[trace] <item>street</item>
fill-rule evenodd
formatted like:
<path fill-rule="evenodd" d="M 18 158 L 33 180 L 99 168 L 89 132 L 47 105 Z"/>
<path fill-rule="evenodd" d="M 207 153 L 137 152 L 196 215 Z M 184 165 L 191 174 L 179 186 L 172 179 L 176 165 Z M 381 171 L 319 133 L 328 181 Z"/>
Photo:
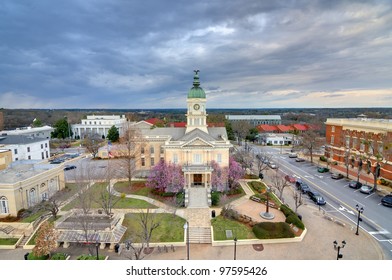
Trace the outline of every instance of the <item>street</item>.
<path fill-rule="evenodd" d="M 381 196 L 374 192 L 368 195 L 359 192 L 359 190 L 352 189 L 348 187 L 349 180 L 345 179 L 335 180 L 331 178 L 331 172 L 335 172 L 332 165 L 330 172 L 320 173 L 317 170 L 318 157 L 314 157 L 314 164 L 307 161 L 303 162 L 296 162 L 294 158 L 288 158 L 289 149 L 284 149 L 265 146 L 250 145 L 255 153 L 261 152 L 271 154 L 274 161 L 279 166 L 279 172 L 299 178 L 310 186 L 310 188 L 316 190 L 324 197 L 327 202 L 325 206 L 320 206 L 324 211 L 347 221 L 347 223 L 351 223 L 353 228 L 357 228 L 358 212 L 356 208 L 357 204 L 365 209 L 361 216 L 362 220 L 359 224 L 360 228 L 368 233 L 380 243 L 388 259 L 392 259 L 392 221 L 390 217 L 392 209 L 381 205 Z M 313 203 L 306 194 L 302 197 L 310 203 Z M 357 178 L 350 178 L 355 180 Z"/>

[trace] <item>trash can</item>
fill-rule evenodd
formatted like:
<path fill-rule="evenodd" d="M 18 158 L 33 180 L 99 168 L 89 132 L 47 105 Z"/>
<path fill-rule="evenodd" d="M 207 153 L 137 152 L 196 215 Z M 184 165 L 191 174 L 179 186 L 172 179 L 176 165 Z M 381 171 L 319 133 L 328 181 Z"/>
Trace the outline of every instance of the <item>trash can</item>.
<path fill-rule="evenodd" d="M 120 245 L 118 244 L 117 243 L 114 247 L 115 253 L 118 253 L 119 251 L 119 249 Z"/>
<path fill-rule="evenodd" d="M 212 210 L 211 216 L 213 217 L 211 218 L 215 218 L 215 210 Z"/>
<path fill-rule="evenodd" d="M 25 253 L 24 256 L 24 260 L 28 260 L 28 257 L 29 253 Z"/>
<path fill-rule="evenodd" d="M 299 214 L 297 215 L 300 220 L 302 221 L 302 215 Z"/>

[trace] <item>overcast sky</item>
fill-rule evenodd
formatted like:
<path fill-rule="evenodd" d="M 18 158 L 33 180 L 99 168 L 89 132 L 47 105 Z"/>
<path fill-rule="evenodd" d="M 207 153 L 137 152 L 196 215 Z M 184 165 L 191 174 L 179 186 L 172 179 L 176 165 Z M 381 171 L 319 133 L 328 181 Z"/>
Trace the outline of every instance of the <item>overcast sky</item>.
<path fill-rule="evenodd" d="M 308 107 L 392 107 L 392 1 L 356 1 L 330 0 L 326 1 L 216 0 L 177 1 L 127 0 L 0 0 L 0 108 L 119 108 L 123 109 L 174 108 L 185 108 L 187 91 L 192 87 L 193 69 L 199 69 L 201 86 L 207 94 L 207 107 L 212 108 L 285 108 Z"/>

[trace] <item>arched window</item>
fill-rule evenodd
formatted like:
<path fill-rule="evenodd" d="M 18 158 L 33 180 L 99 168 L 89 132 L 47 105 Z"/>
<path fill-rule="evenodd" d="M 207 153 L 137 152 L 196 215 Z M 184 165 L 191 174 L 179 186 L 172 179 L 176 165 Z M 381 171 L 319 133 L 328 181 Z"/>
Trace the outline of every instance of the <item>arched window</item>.
<path fill-rule="evenodd" d="M 28 197 L 29 207 L 30 207 L 34 206 L 37 202 L 37 192 L 35 188 L 32 188 L 29 192 L 29 199 Z"/>
<path fill-rule="evenodd" d="M 0 213 L 3 214 L 8 214 L 9 212 L 8 202 L 7 198 L 3 196 L 4 197 L 0 197 Z"/>

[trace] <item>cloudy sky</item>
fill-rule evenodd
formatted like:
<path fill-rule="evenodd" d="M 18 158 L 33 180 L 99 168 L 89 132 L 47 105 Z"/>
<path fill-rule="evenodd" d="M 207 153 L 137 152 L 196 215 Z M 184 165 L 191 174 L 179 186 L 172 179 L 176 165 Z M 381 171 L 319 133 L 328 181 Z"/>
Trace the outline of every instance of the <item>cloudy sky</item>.
<path fill-rule="evenodd" d="M 309 107 L 392 107 L 392 1 L 354 1 L 332 0 L 324 1 L 216 0 L 176 1 L 142 0 L 1 0 L 0 5 L 0 108 L 119 108 L 123 109 L 184 108 L 188 91 L 192 85 L 194 69 L 199 69 L 201 85 L 207 94 L 207 103 L 209 108 L 286 108 Z"/>

